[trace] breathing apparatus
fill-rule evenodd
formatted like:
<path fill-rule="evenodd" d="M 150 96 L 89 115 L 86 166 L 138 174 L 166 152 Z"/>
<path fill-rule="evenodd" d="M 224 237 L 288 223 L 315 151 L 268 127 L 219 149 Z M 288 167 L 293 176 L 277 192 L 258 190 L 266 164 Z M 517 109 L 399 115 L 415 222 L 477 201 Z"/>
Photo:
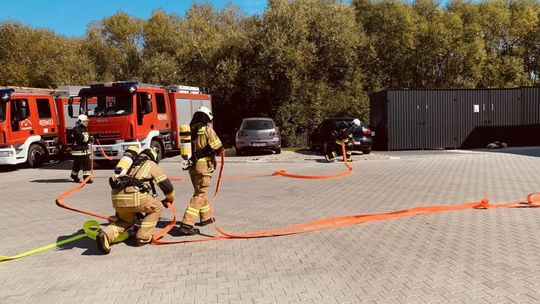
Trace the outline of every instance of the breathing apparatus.
<path fill-rule="evenodd" d="M 124 153 L 122 157 L 115 167 L 114 172 L 116 177 L 121 177 L 126 175 L 133 164 L 137 159 L 138 157 L 139 147 L 137 146 L 129 146 Z"/>
<path fill-rule="evenodd" d="M 191 135 L 191 130 L 190 126 L 186 124 L 182 124 L 179 128 L 180 144 L 180 153 L 183 160 L 182 159 L 183 166 L 184 164 L 184 169 L 189 167 L 191 164 L 189 163 L 192 156 Z"/>

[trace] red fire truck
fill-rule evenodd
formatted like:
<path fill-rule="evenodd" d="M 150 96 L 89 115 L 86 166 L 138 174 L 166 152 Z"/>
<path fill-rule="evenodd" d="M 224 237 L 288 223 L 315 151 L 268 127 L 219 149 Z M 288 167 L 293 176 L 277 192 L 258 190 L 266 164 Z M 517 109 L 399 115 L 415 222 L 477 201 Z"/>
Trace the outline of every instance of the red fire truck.
<path fill-rule="evenodd" d="M 97 140 L 94 149 L 94 159 L 102 162 L 111 157 L 117 159 L 121 157 L 124 151 L 128 146 L 135 145 L 143 149 L 151 147 L 157 151 L 159 159 L 163 158 L 166 152 L 179 149 L 180 143 L 178 129 L 181 124 L 189 124 L 192 116 L 199 106 L 205 106 L 211 109 L 211 95 L 203 94 L 198 87 L 176 85 L 165 87 L 154 85 L 139 83 L 135 81 L 122 81 L 118 82 L 93 84 L 79 92 L 81 106 L 78 113 L 85 113 L 90 119 L 88 127 L 90 134 Z"/>
<path fill-rule="evenodd" d="M 68 146 L 66 135 L 69 129 L 74 127 L 76 119 L 70 118 L 66 111 L 70 99 L 69 92 L 75 89 L 80 90 L 81 86 L 73 87 L 66 86 L 59 90 L 55 90 L 31 88 L 12 88 L 0 89 L 0 165 L 9 165 L 26 164 L 31 167 L 38 167 L 52 158 L 61 156 Z M 78 98 L 71 103 L 78 106 Z"/>

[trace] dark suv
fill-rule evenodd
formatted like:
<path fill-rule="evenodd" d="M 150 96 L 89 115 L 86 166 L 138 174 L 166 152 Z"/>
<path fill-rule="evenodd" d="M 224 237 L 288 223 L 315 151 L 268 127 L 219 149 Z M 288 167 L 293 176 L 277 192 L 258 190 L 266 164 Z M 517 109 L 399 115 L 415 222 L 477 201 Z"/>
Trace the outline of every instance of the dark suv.
<path fill-rule="evenodd" d="M 331 118 L 325 120 L 319 125 L 314 127 L 313 130 L 309 136 L 309 147 L 313 150 L 317 150 L 326 151 L 326 147 L 334 141 L 331 135 L 331 133 L 337 126 L 343 122 L 350 124 L 354 118 Z M 361 121 L 361 125 L 355 129 L 353 133 L 354 141 L 354 145 L 353 149 L 357 151 L 361 151 L 365 154 L 369 154 L 371 152 L 372 146 L 371 130 Z"/>

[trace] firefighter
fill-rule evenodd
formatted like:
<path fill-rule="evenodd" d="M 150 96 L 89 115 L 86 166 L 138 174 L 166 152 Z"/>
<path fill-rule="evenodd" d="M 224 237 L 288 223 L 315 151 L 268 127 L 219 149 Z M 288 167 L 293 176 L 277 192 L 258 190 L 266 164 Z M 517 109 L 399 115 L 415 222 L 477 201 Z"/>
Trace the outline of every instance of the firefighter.
<path fill-rule="evenodd" d="M 338 125 L 336 129 L 331 132 L 332 141 L 328 146 L 327 144 L 328 149 L 325 155 L 325 159 L 329 162 L 335 162 L 338 155 L 342 153 L 342 144 L 345 144 L 346 152 L 346 157 L 347 161 L 352 161 L 351 155 L 354 145 L 354 141 L 353 132 L 360 124 L 360 119 L 353 119 L 353 121 L 349 124 L 342 122 Z"/>
<path fill-rule="evenodd" d="M 106 254 L 110 253 L 112 242 L 121 234 L 128 229 L 132 230 L 139 246 L 150 243 L 152 236 L 152 232 L 158 221 L 164 206 L 167 206 L 167 202 L 172 203 L 175 199 L 175 192 L 171 182 L 157 163 L 157 152 L 151 148 L 145 149 L 137 156 L 138 147 L 132 145 L 126 151 L 115 169 L 114 175 L 108 179 L 112 189 L 111 193 L 112 203 L 115 210 L 117 219 L 102 230 L 100 230 L 96 239 L 99 250 Z M 163 201 L 156 199 L 155 182 L 166 196 Z M 139 216 L 141 220 L 140 226 L 133 229 Z"/>
<path fill-rule="evenodd" d="M 194 114 L 190 123 L 192 143 L 192 156 L 190 160 L 189 173 L 194 190 L 194 194 L 189 202 L 184 214 L 182 221 L 178 228 L 178 235 L 191 235 L 198 234 L 200 230 L 193 228 L 197 217 L 200 217 L 200 222 L 195 225 L 205 226 L 215 221 L 211 211 L 207 196 L 210 184 L 211 176 L 216 166 L 215 156 L 220 153 L 222 149 L 222 145 L 221 141 L 215 132 L 211 125 L 213 119 L 213 115 L 207 107 L 201 106 Z"/>
<path fill-rule="evenodd" d="M 78 120 L 76 124 L 71 133 L 73 137 L 74 142 L 73 147 L 71 153 L 74 162 L 71 173 L 71 179 L 77 183 L 81 182 L 78 176 L 79 171 L 82 169 L 83 171 L 83 179 L 87 178 L 91 174 L 90 167 L 90 154 L 89 145 L 93 139 L 89 135 L 87 125 L 88 127 L 89 119 L 86 115 L 82 114 L 78 116 Z M 90 179 L 86 182 L 90 184 L 94 182 Z"/>

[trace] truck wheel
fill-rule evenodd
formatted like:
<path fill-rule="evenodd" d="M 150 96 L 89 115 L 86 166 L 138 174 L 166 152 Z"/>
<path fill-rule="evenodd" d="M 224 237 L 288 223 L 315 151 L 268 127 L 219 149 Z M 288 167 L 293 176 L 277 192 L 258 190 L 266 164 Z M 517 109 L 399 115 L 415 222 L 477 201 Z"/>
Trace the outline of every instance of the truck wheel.
<path fill-rule="evenodd" d="M 32 168 L 37 168 L 41 166 L 45 163 L 47 159 L 47 155 L 44 149 L 41 145 L 37 144 L 33 144 L 29 146 L 28 154 L 27 165 Z"/>
<path fill-rule="evenodd" d="M 371 153 L 372 148 L 370 147 L 365 149 L 364 150 L 363 148 L 362 153 L 366 155 Z"/>
<path fill-rule="evenodd" d="M 150 146 L 152 148 L 157 152 L 157 162 L 161 161 L 161 160 L 163 157 L 163 150 L 161 145 L 158 141 L 152 140 Z"/>

